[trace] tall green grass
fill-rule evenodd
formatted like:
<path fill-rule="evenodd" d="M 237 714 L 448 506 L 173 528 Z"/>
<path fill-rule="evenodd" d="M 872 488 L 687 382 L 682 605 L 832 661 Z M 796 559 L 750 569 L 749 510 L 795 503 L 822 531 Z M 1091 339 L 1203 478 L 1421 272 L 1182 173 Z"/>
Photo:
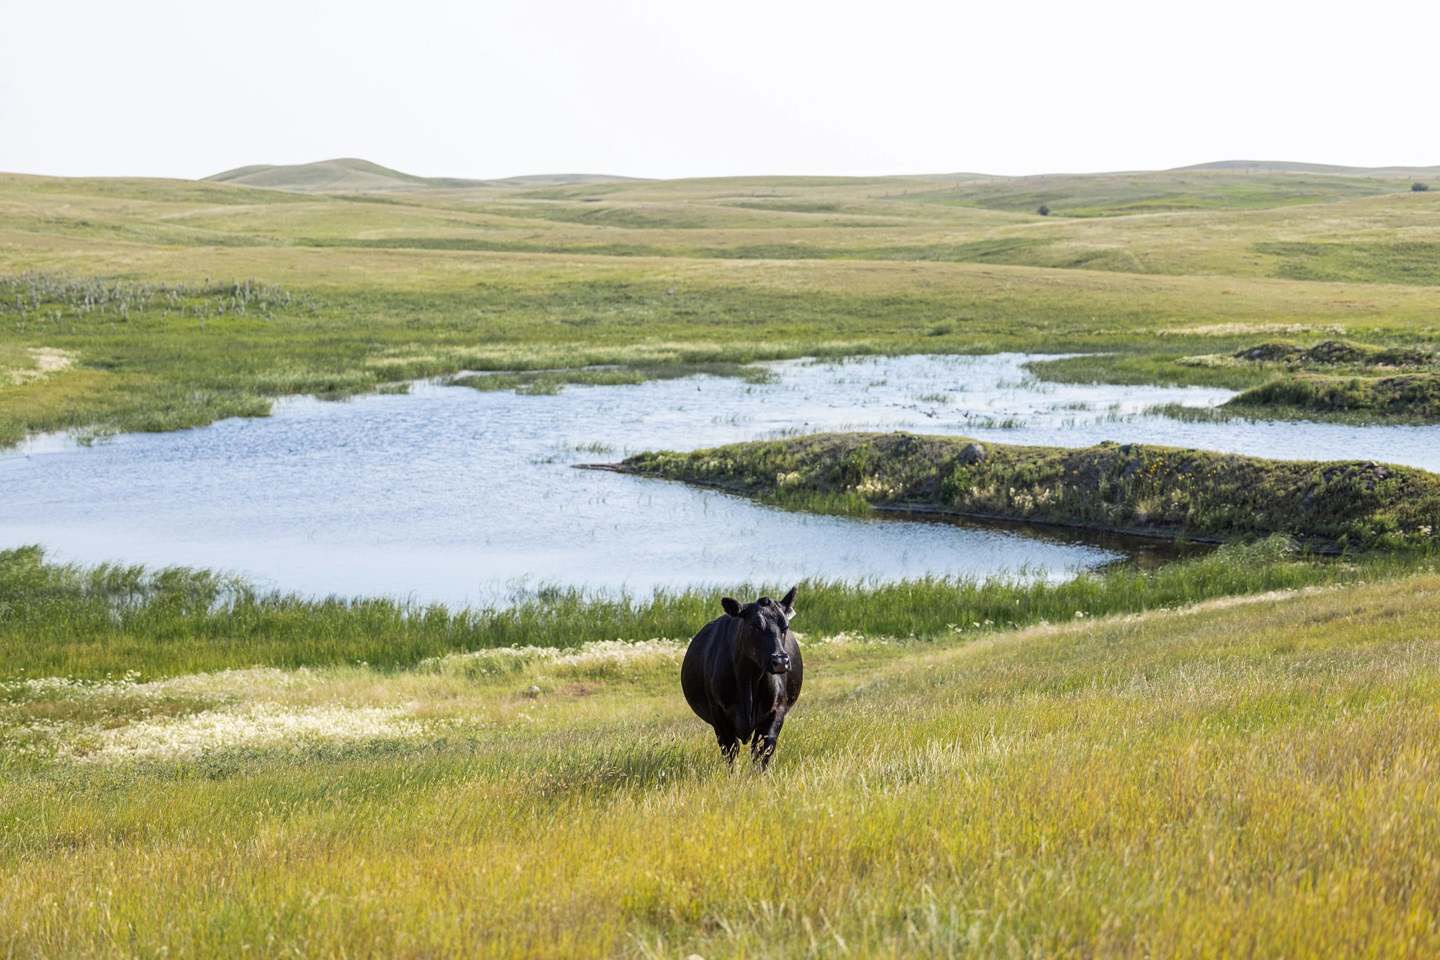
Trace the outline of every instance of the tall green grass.
<path fill-rule="evenodd" d="M 38 546 L 0 552 L 0 677 L 56 675 L 90 679 L 134 673 L 148 677 L 258 665 L 292 667 L 361 662 L 393 669 L 447 653 L 518 645 L 572 648 L 597 640 L 666 638 L 687 639 L 719 613 L 722 592 L 748 596 L 782 592 L 791 584 L 743 585 L 656 593 L 653 597 L 596 596 L 577 589 L 546 589 L 506 606 L 457 609 L 385 599 L 314 599 L 259 590 L 203 571 L 109 566 L 86 568 L 46 563 Z M 815 635 L 850 633 L 932 640 L 1035 623 L 1168 607 L 1221 596 L 1401 575 L 1424 560 L 1375 557 L 1344 563 L 1296 556 L 1288 540 L 1282 538 L 1236 546 L 1150 570 L 1124 565 L 1056 583 L 1025 575 L 985 579 L 929 578 L 891 583 L 800 582 L 800 630 Z"/>

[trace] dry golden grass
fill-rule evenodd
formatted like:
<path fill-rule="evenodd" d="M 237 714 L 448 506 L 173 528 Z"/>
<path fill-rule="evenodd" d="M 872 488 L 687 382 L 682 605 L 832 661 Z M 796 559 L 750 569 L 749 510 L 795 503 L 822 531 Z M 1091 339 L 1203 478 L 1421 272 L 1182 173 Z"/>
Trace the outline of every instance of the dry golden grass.
<path fill-rule="evenodd" d="M 1393 584 L 1272 595 L 1175 611 L 1027 629 L 953 647 L 807 637 L 808 685 L 770 774 L 724 769 L 702 723 L 690 716 L 676 690 L 674 644 L 562 661 L 559 652 L 450 657 L 396 674 L 351 667 L 297 674 L 267 670 L 91 690 L 89 704 L 110 703 L 107 719 L 54 724 L 60 754 L 7 760 L 0 786 L 0 941 L 8 955 L 617 956 L 1431 956 L 1440 945 L 1440 712 L 1440 579 L 1430 576 Z M 63 746 L 106 734 L 119 743 L 168 702 L 183 705 L 150 725 L 222 735 L 209 752 L 77 760 Z M 4 706 L 6 730 L 80 694 L 54 689 Z M 265 716 L 305 719 L 293 742 L 268 744 L 253 732 Z M 229 728 L 196 721 L 206 713 L 242 719 Z"/>

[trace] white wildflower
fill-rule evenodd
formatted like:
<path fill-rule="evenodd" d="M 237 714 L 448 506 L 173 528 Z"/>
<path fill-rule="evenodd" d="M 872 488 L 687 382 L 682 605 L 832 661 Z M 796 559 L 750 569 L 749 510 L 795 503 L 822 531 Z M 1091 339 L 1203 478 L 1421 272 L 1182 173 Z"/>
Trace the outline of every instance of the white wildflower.
<path fill-rule="evenodd" d="M 821 637 L 813 641 L 806 641 L 812 645 L 855 643 L 862 643 L 867 639 L 862 632 L 842 631 L 833 635 Z"/>
<path fill-rule="evenodd" d="M 628 641 L 621 639 L 610 641 L 594 641 L 583 644 L 579 650 L 555 657 L 553 663 L 558 666 L 577 667 L 581 666 L 622 665 L 635 661 L 648 660 L 678 660 L 683 654 L 688 641 L 659 638 L 643 641 Z"/>
<path fill-rule="evenodd" d="M 213 751 L 237 748 L 297 747 L 329 742 L 352 742 L 402 738 L 421 734 L 423 726 L 397 708 L 331 706 L 293 709 L 266 702 L 239 712 L 212 710 L 181 718 L 141 722 L 113 729 L 98 731 L 91 741 L 91 749 L 79 757 L 89 762 L 118 762 L 143 759 L 188 760 Z"/>

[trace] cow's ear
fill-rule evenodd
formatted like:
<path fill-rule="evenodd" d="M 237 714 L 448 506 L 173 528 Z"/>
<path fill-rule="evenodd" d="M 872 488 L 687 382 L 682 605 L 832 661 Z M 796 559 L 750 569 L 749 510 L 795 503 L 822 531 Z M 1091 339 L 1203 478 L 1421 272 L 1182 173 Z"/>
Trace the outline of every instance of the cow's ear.
<path fill-rule="evenodd" d="M 792 587 L 781 600 L 781 607 L 787 619 L 792 619 L 796 616 L 796 612 L 794 608 L 794 603 L 798 589 L 798 585 Z"/>
<path fill-rule="evenodd" d="M 741 605 L 738 601 L 731 597 L 726 596 L 721 598 L 721 606 L 729 616 L 736 617 L 740 616 Z"/>

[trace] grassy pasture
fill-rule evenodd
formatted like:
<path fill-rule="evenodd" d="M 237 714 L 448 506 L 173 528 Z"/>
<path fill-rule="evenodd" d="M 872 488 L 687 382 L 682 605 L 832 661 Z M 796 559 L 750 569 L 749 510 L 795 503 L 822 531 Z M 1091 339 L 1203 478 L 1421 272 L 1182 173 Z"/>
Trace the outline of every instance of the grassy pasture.
<path fill-rule="evenodd" d="M 1077 175 L 1046 175 L 961 182 L 920 194 L 928 202 L 969 205 L 1031 214 L 1043 203 L 1050 208 L 1052 216 L 1090 217 L 1178 211 L 1256 209 L 1320 203 L 1395 193 L 1398 180 L 1300 173 L 1176 170 L 1172 171 Z"/>
<path fill-rule="evenodd" d="M 1433 345 L 1440 340 L 1440 311 L 1422 253 L 1440 241 L 1440 194 L 1411 193 L 1408 181 L 1306 174 L 1181 172 L 1048 179 L 1065 193 L 1043 218 L 994 192 L 1035 188 L 1019 181 L 949 182 L 906 179 L 782 178 L 493 186 L 371 195 L 304 194 L 209 182 L 71 179 L 0 175 L 0 277 L 42 272 L 80 283 L 114 282 L 199 288 L 248 280 L 289 291 L 297 306 L 236 317 L 143 311 L 123 318 L 80 310 L 62 298 L 22 312 L 0 296 L 0 363 L 19 372 L 0 377 L 0 444 L 34 432 L 176 429 L 235 415 L 263 415 L 272 397 L 299 392 L 344 397 L 395 380 L 475 369 L 535 370 L 603 363 L 644 367 L 852 353 L 1035 349 L 1124 352 L 1123 359 L 1090 361 L 1108 375 L 1201 382 L 1218 376 L 1172 363 L 1175 357 L 1230 351 L 1273 335 L 1316 340 L 1339 336 L 1385 345 Z M 71 353 L 75 361 L 62 375 L 29 377 L 15 351 Z M 1058 216 L 1071 202 L 1100 216 Z M 1199 198 L 1158 209 L 1159 197 Z"/>
<path fill-rule="evenodd" d="M 877 352 L 985 352 L 1010 349 L 1092 350 L 1148 342 L 1181 356 L 1237 348 L 1272 330 L 1343 332 L 1369 340 L 1412 341 L 1432 333 L 1432 298 L 1424 288 L 1376 288 L 1359 300 L 1323 285 L 1202 277 L 1163 278 L 955 264 L 586 258 L 379 251 L 224 248 L 207 251 L 158 251 L 161 278 L 189 277 L 188 287 L 203 288 L 206 279 L 259 278 L 292 293 L 292 306 L 269 313 L 202 317 L 149 310 L 121 318 L 79 312 L 73 303 L 53 302 L 20 316 L 11 303 L 0 317 L 0 339 L 18 348 L 64 350 L 77 357 L 69 372 L 16 387 L 0 385 L 0 439 L 10 443 L 31 431 L 169 429 L 204 424 L 218 417 L 264 413 L 272 396 L 299 393 L 339 396 L 372 390 L 380 383 L 465 370 L 522 370 L 604 364 L 742 363 L 793 356 Z M 111 278 L 129 262 L 119 254 L 88 266 Z"/>
<path fill-rule="evenodd" d="M 1433 241 L 1378 241 L 1366 243 L 1304 242 L 1258 244 L 1257 251 L 1284 257 L 1285 261 L 1279 272 L 1284 277 L 1303 280 L 1352 281 L 1356 280 L 1433 286 L 1440 285 L 1440 244 Z"/>
<path fill-rule="evenodd" d="M 661 641 L 447 657 L 395 672 L 353 665 L 310 670 L 253 669 L 152 683 L 10 683 L 0 722 L 8 735 L 29 729 L 35 749 L 0 759 L 0 946 L 10 956 L 712 956 L 1431 956 L 1440 946 L 1440 820 L 1436 768 L 1440 761 L 1440 579 L 1430 575 L 1393 583 L 1275 594 L 1131 616 L 1091 618 L 928 644 L 871 636 L 806 634 L 807 686 L 769 774 L 723 768 L 708 732 L 675 693 L 679 646 Z"/>
<path fill-rule="evenodd" d="M 1401 270 L 1415 253 L 1440 240 L 1433 217 L 1439 201 L 1398 181 L 1271 174 L 1262 202 L 1241 202 L 1222 191 L 1258 180 L 1254 175 L 1173 173 L 1058 178 L 1067 194 L 1104 217 L 1038 216 L 1029 201 L 1016 210 L 992 208 L 977 191 L 1034 187 L 1030 178 L 935 191 L 946 184 L 906 180 L 824 180 L 796 178 L 646 182 L 565 187 L 449 190 L 397 195 L 317 195 L 185 181 L 67 180 L 0 175 L 0 227 L 62 238 L 187 246 L 330 246 L 707 258 L 934 260 L 1178 275 L 1202 273 L 1428 284 L 1428 274 Z M 1348 261 L 1343 278 L 1315 269 L 1316 250 Z M 1145 208 L 1157 192 L 1198 202 Z"/>

